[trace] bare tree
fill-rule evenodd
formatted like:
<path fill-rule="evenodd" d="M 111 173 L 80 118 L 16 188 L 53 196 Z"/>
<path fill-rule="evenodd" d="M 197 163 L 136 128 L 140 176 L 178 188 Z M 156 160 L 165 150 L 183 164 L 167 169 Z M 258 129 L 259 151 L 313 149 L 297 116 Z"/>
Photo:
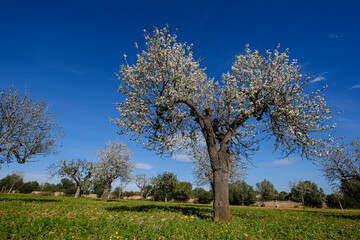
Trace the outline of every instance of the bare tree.
<path fill-rule="evenodd" d="M 54 153 L 57 146 L 56 141 L 63 136 L 63 133 L 57 122 L 54 118 L 55 114 L 50 113 L 49 109 L 45 101 L 42 100 L 36 101 L 31 97 L 29 92 L 26 91 L 24 96 L 19 95 L 18 90 L 14 90 L 12 85 L 8 91 L 2 90 L 0 93 L 0 164 L 5 163 L 9 163 L 16 161 L 19 163 L 24 163 L 36 155 L 44 156 L 51 153 Z"/>
<path fill-rule="evenodd" d="M 320 164 L 322 170 L 324 171 L 325 175 L 330 182 L 334 182 L 336 180 L 345 181 L 353 179 L 360 181 L 360 139 L 355 139 L 348 145 L 341 145 L 335 146 L 329 151 L 327 155 L 324 155 Z"/>
<path fill-rule="evenodd" d="M 131 173 L 135 168 L 135 164 L 129 160 L 132 154 L 127 148 L 127 146 L 121 142 L 115 141 L 113 142 L 109 142 L 104 145 L 104 147 L 99 149 L 96 154 L 100 160 L 94 163 L 93 172 L 94 176 L 99 179 L 106 182 L 105 188 L 103 193 L 101 197 L 101 201 L 107 201 L 111 191 L 111 185 L 113 181 L 119 178 L 123 181 L 126 181 L 127 179 L 131 179 Z"/>
<path fill-rule="evenodd" d="M 118 197 L 120 200 L 121 196 L 121 195 L 127 185 L 132 181 L 132 177 L 130 175 L 130 178 L 124 179 L 120 179 L 120 181 L 118 187 L 119 190 L 118 195 L 119 193 Z"/>
<path fill-rule="evenodd" d="M 146 187 L 150 185 L 152 179 L 146 176 L 145 172 L 144 174 L 138 174 L 136 175 L 134 180 L 136 184 L 140 191 L 142 201 L 144 198 L 144 194 Z"/>
<path fill-rule="evenodd" d="M 73 180 L 75 181 L 77 188 L 75 195 L 75 199 L 76 198 L 80 197 L 81 191 L 81 189 L 86 186 L 91 176 L 92 167 L 92 163 L 88 162 L 85 160 L 78 159 L 74 160 L 74 159 L 70 161 L 64 160 L 62 160 L 49 166 L 48 169 L 51 175 L 53 176 L 58 175 L 62 177 L 69 177 Z"/>
<path fill-rule="evenodd" d="M 179 136 L 187 136 L 195 145 L 198 140 L 197 136 L 201 134 L 206 144 L 214 180 L 214 221 L 230 221 L 230 214 L 228 188 L 231 154 L 238 155 L 249 148 L 246 142 L 251 142 L 258 133 L 263 133 L 266 138 L 274 137 L 276 149 L 287 155 L 299 152 L 303 157 L 314 159 L 320 155 L 332 139 L 316 139 L 312 134 L 326 132 L 334 127 L 324 124 L 332 115 L 321 93 L 323 89 L 309 94 L 303 91 L 313 76 L 300 74 L 300 67 L 295 60 L 289 61 L 289 51 L 279 52 L 279 47 L 272 52 L 267 51 L 266 56 L 260 55 L 258 51 L 251 51 L 247 46 L 243 55 L 237 55 L 230 72 L 223 74 L 221 82 L 208 78 L 199 61 L 194 60 L 192 50 L 193 46 L 176 42 L 177 36 L 169 33 L 169 27 L 163 29 L 155 28 L 151 36 L 145 32 L 146 50 L 138 51 L 136 64 L 129 65 L 124 54 L 126 64 L 122 65 L 118 77 L 121 83 L 119 88 L 123 101 L 116 104 L 120 117 L 112 120 L 121 128 L 120 134 L 133 134 L 134 140 L 142 143 L 144 147 L 160 154 L 170 153 L 184 146 Z"/>

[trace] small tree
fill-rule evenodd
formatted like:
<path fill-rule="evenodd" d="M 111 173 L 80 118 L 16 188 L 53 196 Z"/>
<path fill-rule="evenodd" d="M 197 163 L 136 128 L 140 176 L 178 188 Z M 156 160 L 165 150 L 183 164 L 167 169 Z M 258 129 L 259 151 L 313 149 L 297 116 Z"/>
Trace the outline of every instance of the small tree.
<path fill-rule="evenodd" d="M 275 196 L 275 189 L 272 183 L 264 179 L 262 182 L 256 183 L 256 191 L 260 194 L 260 198 L 262 201 L 266 201 L 273 200 Z"/>
<path fill-rule="evenodd" d="M 112 194 L 116 195 L 117 197 L 118 195 L 118 199 L 120 199 L 123 192 L 126 186 L 130 183 L 132 179 L 131 178 L 129 179 L 124 179 L 120 180 L 119 185 L 117 186 Z"/>
<path fill-rule="evenodd" d="M 88 162 L 85 160 L 78 159 L 74 159 L 70 161 L 66 160 L 57 161 L 59 162 L 53 164 L 48 167 L 48 170 L 52 176 L 58 175 L 62 177 L 68 177 L 75 181 L 77 189 L 76 188 L 75 198 L 79 197 L 81 193 L 81 189 L 84 184 L 90 179 L 91 175 L 92 167 L 92 163 Z"/>
<path fill-rule="evenodd" d="M 250 205 L 256 201 L 256 195 L 255 191 L 252 186 L 248 185 L 245 181 L 235 181 L 237 182 L 230 183 L 229 186 L 229 198 L 230 204 L 235 205 Z"/>
<path fill-rule="evenodd" d="M 23 183 L 24 173 L 23 171 L 17 171 L 10 175 L 8 175 L 4 178 L 0 180 L 0 184 L 1 192 L 5 192 L 6 191 L 9 193 L 11 193 L 13 189 L 14 190 L 19 190 L 19 189 Z"/>
<path fill-rule="evenodd" d="M 49 112 L 49 109 L 46 102 L 42 100 L 36 102 L 30 95 L 30 93 L 26 91 L 23 97 L 19 95 L 18 90 L 13 90 L 13 86 L 7 91 L 2 90 L 0 93 L 0 164 L 5 163 L 9 163 L 16 161 L 19 163 L 24 163 L 36 155 L 46 156 L 51 153 L 54 153 L 57 146 L 56 141 L 64 135 L 56 120 L 54 119 L 55 115 Z"/>
<path fill-rule="evenodd" d="M 291 200 L 295 201 L 302 202 L 303 206 L 318 207 L 322 207 L 323 202 L 325 202 L 326 195 L 324 194 L 322 188 L 318 189 L 318 187 L 316 184 L 309 181 L 300 181 L 298 182 L 290 183 L 291 189 L 290 196 Z"/>
<path fill-rule="evenodd" d="M 23 184 L 19 187 L 19 192 L 22 193 L 26 193 L 26 194 L 30 193 L 39 189 L 39 183 L 36 181 L 30 181 L 32 182 L 27 182 Z"/>
<path fill-rule="evenodd" d="M 155 198 L 158 198 L 165 201 L 166 202 L 172 198 L 176 189 L 176 187 L 178 183 L 177 177 L 172 173 L 164 172 L 165 173 L 158 174 L 153 180 L 155 192 L 154 191 Z"/>
<path fill-rule="evenodd" d="M 126 145 L 124 143 L 117 141 L 109 142 L 104 145 L 104 147 L 99 149 L 96 154 L 100 160 L 94 163 L 93 172 L 95 177 L 106 183 L 104 191 L 101 197 L 101 201 L 107 201 L 111 191 L 111 185 L 113 181 L 119 178 L 123 181 L 131 179 L 131 173 L 135 168 L 135 164 L 129 160 L 132 153 L 128 150 Z"/>
<path fill-rule="evenodd" d="M 144 193 L 148 185 L 149 186 L 150 184 L 152 179 L 147 177 L 146 174 L 137 174 L 134 179 L 135 183 L 139 189 L 140 191 L 141 198 L 143 201 L 144 197 Z"/>
<path fill-rule="evenodd" d="M 171 153 L 181 147 L 190 146 L 182 141 L 182 136 L 191 139 L 190 144 L 197 144 L 201 135 L 200 141 L 206 142 L 214 180 L 214 221 L 230 221 L 228 185 L 231 162 L 231 155 L 238 155 L 247 151 L 257 141 L 251 137 L 264 132 L 269 138 L 273 135 L 275 142 L 275 149 L 280 150 L 287 155 L 296 152 L 309 159 L 315 159 L 323 153 L 332 139 L 315 139 L 313 134 L 325 132 L 333 128 L 324 124 L 332 115 L 321 93 L 323 89 L 312 93 L 306 93 L 304 89 L 312 78 L 309 74 L 302 75 L 296 60 L 289 60 L 289 51 L 279 52 L 279 48 L 272 52 L 267 51 L 265 56 L 246 47 L 245 54 L 236 56 L 230 72 L 223 74 L 222 80 L 215 81 L 207 77 L 204 69 L 200 67 L 200 62 L 194 59 L 192 50 L 193 46 L 177 42 L 177 35 L 169 33 L 169 27 L 160 30 L 156 27 L 151 36 L 145 33 L 146 49 L 138 52 L 136 65 L 122 64 L 119 75 L 120 85 L 119 90 L 123 101 L 117 104 L 119 118 L 113 120 L 121 129 L 120 134 L 133 134 L 135 140 L 144 139 L 143 146 L 160 154 Z M 257 128 L 253 121 L 257 122 L 262 126 Z"/>
<path fill-rule="evenodd" d="M 174 197 L 173 197 L 175 201 L 184 202 L 188 201 L 190 199 L 192 192 L 192 185 L 190 182 L 180 181 L 177 185 L 174 193 Z"/>

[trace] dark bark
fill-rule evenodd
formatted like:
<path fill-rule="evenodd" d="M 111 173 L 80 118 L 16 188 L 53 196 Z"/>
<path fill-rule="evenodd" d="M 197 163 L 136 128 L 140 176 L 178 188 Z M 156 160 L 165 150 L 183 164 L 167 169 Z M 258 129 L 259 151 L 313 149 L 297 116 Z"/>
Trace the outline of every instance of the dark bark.
<path fill-rule="evenodd" d="M 214 160 L 213 169 L 214 178 L 213 189 L 214 203 L 213 201 L 214 213 L 214 222 L 223 221 L 230 222 L 230 217 L 229 194 L 228 188 L 229 176 L 229 169 L 230 171 L 229 163 L 229 159 L 226 153 L 218 152 L 218 158 Z"/>
<path fill-rule="evenodd" d="M 103 201 L 107 202 L 111 191 L 111 183 L 108 182 L 105 186 L 105 188 L 103 193 L 101 197 L 101 201 Z"/>
<path fill-rule="evenodd" d="M 77 185 L 77 189 L 75 194 L 75 198 L 79 198 L 80 196 L 81 190 L 81 186 L 79 185 Z"/>

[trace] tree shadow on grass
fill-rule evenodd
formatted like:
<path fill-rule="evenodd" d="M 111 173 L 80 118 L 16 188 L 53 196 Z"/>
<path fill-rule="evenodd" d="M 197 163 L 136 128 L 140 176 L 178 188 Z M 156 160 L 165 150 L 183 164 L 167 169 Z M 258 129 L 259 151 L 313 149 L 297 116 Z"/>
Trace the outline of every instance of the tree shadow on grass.
<path fill-rule="evenodd" d="M 306 214 L 310 214 L 322 216 L 330 218 L 341 218 L 353 220 L 357 220 L 360 221 L 360 214 L 357 215 L 345 212 L 323 212 L 313 211 L 309 211 L 303 210 L 305 211 L 300 211 L 306 213 Z"/>
<path fill-rule="evenodd" d="M 193 215 L 197 216 L 202 219 L 212 219 L 212 213 L 213 211 L 207 207 L 196 206 L 188 205 L 175 206 L 171 205 L 165 206 L 167 205 L 141 205 L 137 206 L 121 206 L 104 208 L 108 211 L 112 211 L 116 212 L 127 211 L 142 212 L 163 211 L 178 212 L 189 216 Z"/>
<path fill-rule="evenodd" d="M 32 202 L 57 202 L 60 200 L 48 199 L 43 199 L 27 198 L 0 198 L 0 201 L 15 201 Z"/>

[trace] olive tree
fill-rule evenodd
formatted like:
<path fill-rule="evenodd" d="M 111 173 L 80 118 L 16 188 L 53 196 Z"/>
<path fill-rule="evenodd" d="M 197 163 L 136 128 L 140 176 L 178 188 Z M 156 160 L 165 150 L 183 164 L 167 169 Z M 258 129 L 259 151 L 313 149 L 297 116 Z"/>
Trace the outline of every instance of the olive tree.
<path fill-rule="evenodd" d="M 62 160 L 49 166 L 48 169 L 51 175 L 53 176 L 58 175 L 62 177 L 68 177 L 75 181 L 76 185 L 76 189 L 75 198 L 76 198 L 80 197 L 81 191 L 81 190 L 89 180 L 92 175 L 91 173 L 92 169 L 92 163 L 85 160 L 78 159 L 74 159 L 70 161 L 66 160 Z"/>
<path fill-rule="evenodd" d="M 58 123 L 55 119 L 55 115 L 49 111 L 49 108 L 46 102 L 42 100 L 35 101 L 27 90 L 23 96 L 20 95 L 18 89 L 14 90 L 12 85 L 7 91 L 3 90 L 0 93 L 0 164 L 5 163 L 10 163 L 16 161 L 19 163 L 24 163 L 36 155 L 46 156 L 47 154 L 54 153 L 57 146 L 56 141 L 64 135 Z"/>
<path fill-rule="evenodd" d="M 96 178 L 100 180 L 105 182 L 105 188 L 101 197 L 101 201 L 107 201 L 111 191 L 111 185 L 113 181 L 119 178 L 123 182 L 131 178 L 131 173 L 135 168 L 135 164 L 129 160 L 132 154 L 125 144 L 118 141 L 110 142 L 105 143 L 104 147 L 99 149 L 96 153 L 99 159 L 94 163 L 93 168 L 93 173 Z"/>
<path fill-rule="evenodd" d="M 229 73 L 223 74 L 221 81 L 208 78 L 204 68 L 200 68 L 200 61 L 195 60 L 193 54 L 193 45 L 177 42 L 177 34 L 171 34 L 167 26 L 163 29 L 155 28 L 152 34 L 144 34 L 146 42 L 145 50 L 140 51 L 137 44 L 134 44 L 138 50 L 136 64 L 129 65 L 124 54 L 126 64 L 120 66 L 118 77 L 120 81 L 119 91 L 123 100 L 116 105 L 120 116 L 113 120 L 120 128 L 119 134 L 132 134 L 135 141 L 141 142 L 145 148 L 155 151 L 160 154 L 171 153 L 185 145 L 181 140 L 183 136 L 190 139 L 190 144 L 198 142 L 199 133 L 207 146 L 214 182 L 214 221 L 230 221 L 230 214 L 228 188 L 228 180 L 231 163 L 231 154 L 238 154 L 247 149 L 246 143 L 259 133 L 264 133 L 263 137 L 273 137 L 275 149 L 280 150 L 286 155 L 299 152 L 304 157 L 314 159 L 322 153 L 321 149 L 326 148 L 329 139 L 318 139 L 313 134 L 325 132 L 333 128 L 323 123 L 333 116 L 321 93 L 324 88 L 313 93 L 303 91 L 313 76 L 300 74 L 300 67 L 295 60 L 289 60 L 289 51 L 280 52 L 279 47 L 272 52 L 267 50 L 265 57 L 257 51 L 251 51 L 247 45 L 244 54 L 237 55 Z"/>

